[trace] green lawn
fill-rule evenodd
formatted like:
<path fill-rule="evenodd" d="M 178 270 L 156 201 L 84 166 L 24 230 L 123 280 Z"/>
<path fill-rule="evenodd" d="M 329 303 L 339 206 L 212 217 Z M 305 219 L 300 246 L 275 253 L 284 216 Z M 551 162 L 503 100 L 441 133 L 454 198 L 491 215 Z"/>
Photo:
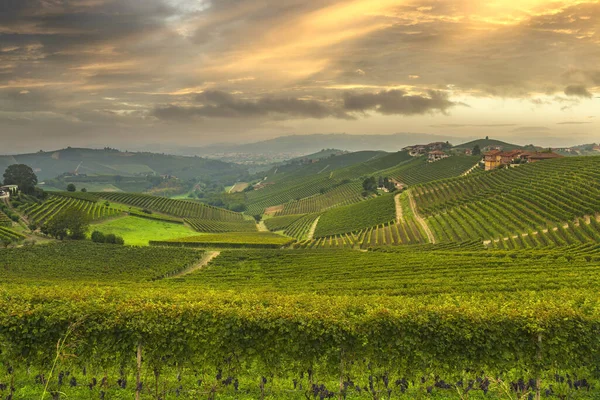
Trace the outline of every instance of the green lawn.
<path fill-rule="evenodd" d="M 184 225 L 173 223 L 152 220 L 138 217 L 129 216 L 127 217 L 111 220 L 103 223 L 92 225 L 89 232 L 96 230 L 106 233 L 113 233 L 123 237 L 127 245 L 138 245 L 147 246 L 150 240 L 166 240 L 190 236 L 198 236 L 199 233 Z"/>

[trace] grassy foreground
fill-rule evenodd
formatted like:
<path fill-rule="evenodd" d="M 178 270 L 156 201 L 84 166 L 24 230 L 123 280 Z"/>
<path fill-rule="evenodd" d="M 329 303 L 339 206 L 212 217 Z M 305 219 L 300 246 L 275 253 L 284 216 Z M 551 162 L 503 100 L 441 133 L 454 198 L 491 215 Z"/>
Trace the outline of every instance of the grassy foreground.
<path fill-rule="evenodd" d="M 111 233 L 123 237 L 127 245 L 147 246 L 150 240 L 167 240 L 190 236 L 197 236 L 199 233 L 184 225 L 173 223 L 147 219 L 138 217 L 129 216 L 127 217 L 111 220 L 104 223 L 93 225 L 90 230 L 97 230 L 106 234 Z"/>

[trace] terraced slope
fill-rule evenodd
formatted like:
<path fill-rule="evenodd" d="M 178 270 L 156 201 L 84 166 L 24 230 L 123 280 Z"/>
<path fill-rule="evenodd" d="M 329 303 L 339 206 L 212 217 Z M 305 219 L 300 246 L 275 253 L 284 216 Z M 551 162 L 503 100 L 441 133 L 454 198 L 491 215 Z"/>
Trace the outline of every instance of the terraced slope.
<path fill-rule="evenodd" d="M 459 176 L 470 169 L 479 162 L 480 157 L 458 156 L 452 156 L 436 162 L 431 163 L 427 162 L 427 158 L 425 156 L 417 158 L 413 163 L 405 164 L 385 171 L 384 174 L 401 182 L 410 186 Z"/>
<path fill-rule="evenodd" d="M 292 223 L 285 229 L 284 233 L 288 236 L 292 237 L 298 240 L 308 239 L 315 224 L 320 217 L 320 214 L 308 214 Z"/>
<path fill-rule="evenodd" d="M 312 213 L 320 212 L 333 207 L 355 204 L 366 199 L 361 194 L 363 190 L 361 181 L 354 181 L 336 187 L 326 192 L 326 193 L 304 198 L 300 200 L 295 200 L 285 204 L 283 210 L 275 214 L 278 216 Z"/>
<path fill-rule="evenodd" d="M 92 221 L 96 221 L 115 216 L 123 212 L 100 203 L 76 198 L 77 197 L 68 197 L 60 195 L 51 195 L 48 199 L 40 204 L 36 203 L 32 203 L 26 204 L 20 207 L 20 211 L 27 215 L 30 221 L 40 225 L 49 221 L 56 215 L 67 210 L 82 210 L 88 217 Z"/>
<path fill-rule="evenodd" d="M 580 217 L 594 215 L 600 211 L 600 157 L 572 157 L 524 165 L 518 167 L 471 175 L 438 183 L 427 184 L 414 188 L 414 196 L 419 210 L 433 231 L 437 239 L 444 241 L 460 241 L 472 239 L 498 239 L 563 225 Z"/>
<path fill-rule="evenodd" d="M 171 199 L 142 194 L 122 193 L 95 193 L 97 196 L 107 200 L 160 212 L 177 217 L 186 218 L 193 218 L 210 220 L 231 221 L 243 221 L 244 218 L 242 214 L 192 201 Z"/>
<path fill-rule="evenodd" d="M 389 194 L 348 206 L 340 207 L 329 210 L 322 214 L 315 232 L 315 238 L 320 238 L 344 233 L 357 232 L 367 228 L 387 223 L 396 219 L 396 212 L 395 203 L 393 195 Z"/>
<path fill-rule="evenodd" d="M 396 212 L 396 220 L 375 225 L 355 232 L 344 233 L 310 240 L 305 240 L 293 246 L 297 248 L 311 248 L 315 249 L 328 248 L 355 248 L 366 249 L 379 246 L 408 245 L 424 243 L 428 242 L 427 234 L 423 231 L 415 217 L 409 204 L 408 193 L 406 192 L 399 195 L 396 199 L 399 202 L 395 205 L 400 207 L 400 212 Z"/>

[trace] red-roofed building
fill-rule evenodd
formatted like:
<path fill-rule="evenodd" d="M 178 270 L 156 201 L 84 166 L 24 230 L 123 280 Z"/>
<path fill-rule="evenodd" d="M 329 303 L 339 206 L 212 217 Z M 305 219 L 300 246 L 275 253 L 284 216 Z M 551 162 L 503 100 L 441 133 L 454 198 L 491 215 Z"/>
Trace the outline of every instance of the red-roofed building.
<path fill-rule="evenodd" d="M 441 160 L 449 157 L 449 155 L 442 151 L 436 150 L 428 153 L 428 160 L 429 162 L 433 162 Z"/>

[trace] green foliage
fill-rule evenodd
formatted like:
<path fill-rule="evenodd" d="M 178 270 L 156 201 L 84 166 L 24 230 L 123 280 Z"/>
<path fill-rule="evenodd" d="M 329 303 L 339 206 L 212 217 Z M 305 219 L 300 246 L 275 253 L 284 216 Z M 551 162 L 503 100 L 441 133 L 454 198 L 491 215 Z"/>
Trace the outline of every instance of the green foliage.
<path fill-rule="evenodd" d="M 91 240 L 95 243 L 102 243 L 113 244 L 124 245 L 125 243 L 124 239 L 120 236 L 118 236 L 112 233 L 106 234 L 103 233 L 99 231 L 94 231 L 91 235 Z"/>
<path fill-rule="evenodd" d="M 76 187 L 73 183 L 69 183 L 71 184 L 68 184 L 66 190 L 69 192 L 76 192 Z"/>
<path fill-rule="evenodd" d="M 323 213 L 316 228 L 315 236 L 316 238 L 344 233 L 355 232 L 370 227 L 389 222 L 395 219 L 395 203 L 392 195 L 385 195 L 366 201 L 348 206 L 340 207 L 329 210 Z"/>
<path fill-rule="evenodd" d="M 365 179 L 362 184 L 363 188 L 366 192 L 376 192 L 377 190 L 377 182 L 376 177 L 372 176 Z"/>
<path fill-rule="evenodd" d="M 27 165 L 23 164 L 15 164 L 8 166 L 3 175 L 4 181 L 4 185 L 17 185 L 22 192 L 29 194 L 33 193 L 38 182 L 37 176 L 35 174 L 32 168 Z"/>
<path fill-rule="evenodd" d="M 68 209 L 60 212 L 56 215 L 42 227 L 42 232 L 56 238 L 62 240 L 68 237 L 71 239 L 78 240 L 85 239 L 87 231 L 89 228 L 89 219 L 87 213 L 81 210 L 75 209 Z"/>

